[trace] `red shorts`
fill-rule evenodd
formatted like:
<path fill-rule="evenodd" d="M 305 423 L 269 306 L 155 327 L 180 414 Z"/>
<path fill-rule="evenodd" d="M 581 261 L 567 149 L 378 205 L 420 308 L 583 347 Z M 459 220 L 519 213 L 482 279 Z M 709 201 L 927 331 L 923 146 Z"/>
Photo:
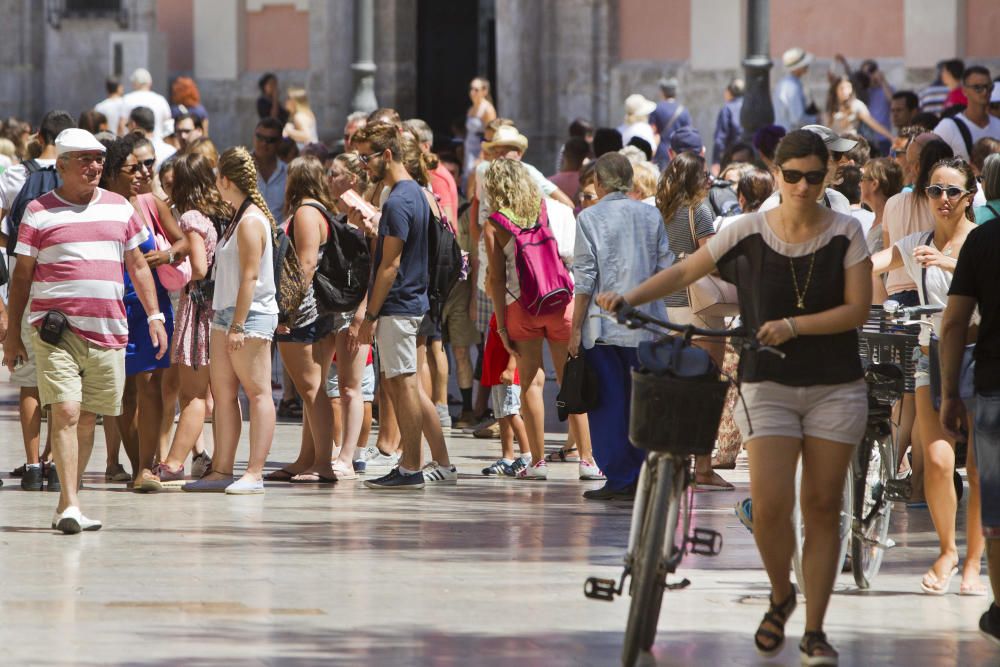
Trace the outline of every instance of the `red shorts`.
<path fill-rule="evenodd" d="M 488 333 L 484 349 L 482 369 L 480 384 L 485 387 L 492 387 L 501 384 L 500 376 L 506 370 L 510 360 L 510 356 L 497 332 L 497 326 L 495 314 L 493 314 L 490 320 Z M 517 371 L 515 370 L 513 383 L 518 384 L 520 380 Z"/>
<path fill-rule="evenodd" d="M 506 327 L 508 331 L 508 336 L 511 341 L 524 341 L 544 338 L 549 341 L 556 342 L 568 342 L 571 334 L 573 313 L 573 301 L 569 302 L 563 311 L 541 316 L 533 316 L 527 312 L 519 302 L 515 301 L 506 306 Z"/>

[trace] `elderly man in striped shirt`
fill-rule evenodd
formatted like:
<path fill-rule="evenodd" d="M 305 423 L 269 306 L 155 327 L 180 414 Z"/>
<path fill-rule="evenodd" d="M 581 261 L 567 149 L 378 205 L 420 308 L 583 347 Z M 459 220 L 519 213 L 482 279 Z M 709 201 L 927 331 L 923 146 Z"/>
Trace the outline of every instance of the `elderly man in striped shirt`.
<path fill-rule="evenodd" d="M 146 224 L 127 199 L 98 187 L 104 164 L 105 147 L 88 132 L 73 127 L 60 133 L 55 141 L 61 186 L 29 203 L 21 223 L 14 252 L 18 257 L 9 292 L 10 331 L 4 344 L 4 365 L 13 370 L 26 356 L 25 343 L 34 345 L 41 404 L 50 409 L 53 453 L 63 484 L 51 527 L 67 534 L 100 529 L 102 522 L 86 518 L 80 510 L 77 490 L 92 449 L 97 414 L 120 415 L 124 378 L 124 349 L 128 340 L 128 328 L 123 301 L 123 263 L 148 314 L 149 333 L 161 356 L 167 352 L 168 342 L 150 270 L 138 248 L 148 233 Z M 30 294 L 32 301 L 28 320 L 34 327 L 30 341 L 22 341 L 19 327 Z"/>

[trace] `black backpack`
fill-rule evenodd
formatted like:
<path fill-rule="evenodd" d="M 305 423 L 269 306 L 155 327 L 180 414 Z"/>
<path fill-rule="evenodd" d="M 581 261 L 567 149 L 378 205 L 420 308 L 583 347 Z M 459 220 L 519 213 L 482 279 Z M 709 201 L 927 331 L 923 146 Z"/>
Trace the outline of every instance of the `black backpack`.
<path fill-rule="evenodd" d="M 717 179 L 713 181 L 708 194 L 708 200 L 713 211 L 716 217 L 726 217 L 740 214 L 741 212 L 737 195 L 732 189 L 732 183 L 721 179 Z"/>
<path fill-rule="evenodd" d="M 313 286 L 318 310 L 321 315 L 332 313 L 342 313 L 354 311 L 364 298 L 367 291 L 371 268 L 370 248 L 361 231 L 348 224 L 346 216 L 340 215 L 335 217 L 321 204 L 311 202 L 302 204 L 319 210 L 324 216 L 329 226 L 329 234 L 323 256 L 320 260 L 313 277 Z"/>
<path fill-rule="evenodd" d="M 20 226 L 27 204 L 61 185 L 61 180 L 54 166 L 43 167 L 36 160 L 32 159 L 23 163 L 27 173 L 25 182 L 12 204 L 8 215 L 10 223 L 10 235 L 8 239 L 7 254 L 13 256 Z"/>
<path fill-rule="evenodd" d="M 432 208 L 430 222 L 428 226 L 428 286 L 429 316 L 433 322 L 440 323 L 446 301 L 452 290 L 460 279 L 463 266 L 462 253 L 455 234 L 445 218 L 439 215 Z"/>

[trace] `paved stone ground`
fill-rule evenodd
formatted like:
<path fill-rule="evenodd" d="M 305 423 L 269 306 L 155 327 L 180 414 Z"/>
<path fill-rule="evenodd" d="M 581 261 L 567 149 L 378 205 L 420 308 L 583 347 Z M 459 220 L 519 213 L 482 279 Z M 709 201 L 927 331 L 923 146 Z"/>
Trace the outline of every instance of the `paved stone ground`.
<path fill-rule="evenodd" d="M 270 484 L 265 496 L 188 495 L 178 492 L 142 497 L 103 482 L 104 451 L 100 435 L 86 477 L 85 512 L 106 522 L 102 531 L 67 538 L 47 529 L 56 498 L 48 493 L 24 493 L 7 472 L 22 461 L 13 390 L 0 383 L 0 465 L 6 485 L 0 491 L 0 665 L 433 665 L 608 666 L 617 664 L 628 606 L 627 598 L 609 604 L 582 597 L 586 576 L 617 577 L 630 519 L 627 505 L 584 502 L 579 493 L 595 484 L 576 481 L 576 465 L 553 465 L 554 478 L 544 483 L 481 478 L 477 471 L 496 457 L 496 446 L 456 434 L 448 442 L 463 476 L 458 486 L 402 495 L 379 494 L 348 481 L 329 491 Z M 975 627 L 987 601 L 950 594 L 936 599 L 919 594 L 918 582 L 935 553 L 935 539 L 927 511 L 897 511 L 891 531 L 899 546 L 890 550 L 873 591 L 858 593 L 849 574 L 840 577 L 826 627 L 847 665 L 1000 665 L 1000 651 L 980 637 Z M 805 618 L 800 609 L 789 623 L 790 645 L 773 661 L 760 661 L 752 649 L 752 633 L 765 609 L 768 586 L 750 535 L 737 523 L 730 506 L 748 490 L 746 469 L 727 472 L 738 492 L 698 494 L 695 522 L 722 531 L 726 544 L 719 558 L 688 557 L 681 568 L 692 587 L 665 596 L 655 651 L 660 665 L 798 665 L 795 646 Z M 299 427 L 280 425 L 271 458 L 275 465 L 295 457 Z M 247 455 L 245 431 L 239 461 Z"/>

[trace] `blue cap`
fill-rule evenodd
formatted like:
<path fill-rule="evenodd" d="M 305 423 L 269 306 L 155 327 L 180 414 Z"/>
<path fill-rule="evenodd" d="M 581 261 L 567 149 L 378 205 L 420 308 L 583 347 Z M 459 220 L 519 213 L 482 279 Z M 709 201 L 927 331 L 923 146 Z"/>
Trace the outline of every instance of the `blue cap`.
<path fill-rule="evenodd" d="M 704 148 L 704 144 L 700 135 L 696 129 L 690 125 L 686 125 L 679 128 L 672 133 L 670 137 L 670 148 L 676 155 L 686 151 L 691 151 L 700 153 Z"/>

